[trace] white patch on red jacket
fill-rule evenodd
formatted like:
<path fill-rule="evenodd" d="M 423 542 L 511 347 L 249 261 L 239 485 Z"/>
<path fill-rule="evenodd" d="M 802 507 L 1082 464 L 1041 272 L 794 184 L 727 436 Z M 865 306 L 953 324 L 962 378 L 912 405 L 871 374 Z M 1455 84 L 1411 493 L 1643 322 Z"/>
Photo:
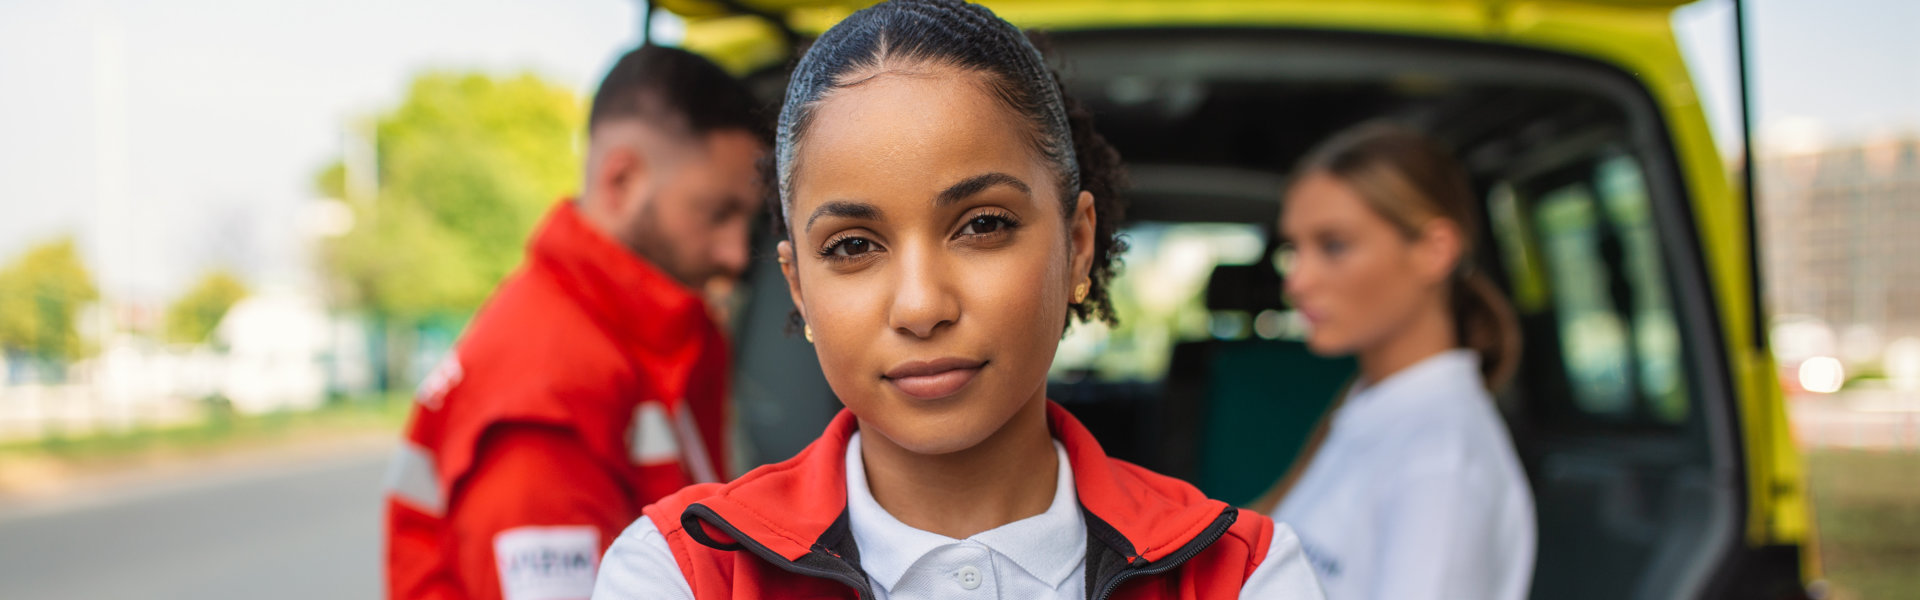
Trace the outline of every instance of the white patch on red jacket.
<path fill-rule="evenodd" d="M 573 526 L 528 526 L 509 529 L 496 534 L 493 541 L 495 559 L 500 577 L 500 590 L 504 600 L 569 600 L 589 597 L 592 593 L 600 557 L 599 532 L 593 526 L 577 525 Z"/>
<path fill-rule="evenodd" d="M 670 416 L 668 404 L 657 401 L 644 401 L 636 407 L 633 419 L 628 429 L 628 442 L 629 457 L 633 464 L 641 466 L 655 466 L 678 463 L 695 483 L 718 482 L 717 473 L 690 412 L 681 400 L 673 404 L 676 409 Z"/>
<path fill-rule="evenodd" d="M 637 407 L 628 431 L 628 441 L 629 458 L 635 465 L 650 466 L 672 463 L 680 459 L 680 445 L 664 404 L 658 401 L 642 401 Z"/>

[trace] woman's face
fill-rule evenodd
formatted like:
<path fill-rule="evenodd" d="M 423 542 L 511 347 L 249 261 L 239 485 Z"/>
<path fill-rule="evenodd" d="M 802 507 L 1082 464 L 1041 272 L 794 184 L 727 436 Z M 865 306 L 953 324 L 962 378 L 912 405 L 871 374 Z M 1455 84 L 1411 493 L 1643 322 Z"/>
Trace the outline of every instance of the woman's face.
<path fill-rule="evenodd" d="M 912 71 L 888 71 L 834 92 L 818 106 L 798 151 L 787 220 L 793 236 L 779 247 L 793 298 L 810 328 L 824 374 L 836 394 L 861 420 L 865 428 L 914 453 L 942 454 L 971 448 L 1002 428 L 1019 410 L 1044 397 L 1046 374 L 1064 326 L 1071 290 L 1086 279 L 1092 251 L 1092 196 L 1080 193 L 1071 228 L 1062 210 L 1054 174 L 1026 140 L 1027 124 L 983 90 L 978 75 L 946 67 L 927 67 Z"/>
<path fill-rule="evenodd" d="M 1287 193 L 1279 231 L 1292 247 L 1285 260 L 1285 294 L 1311 325 L 1307 343 L 1313 352 L 1325 355 L 1359 354 L 1390 339 L 1395 333 L 1405 331 L 1421 311 L 1444 301 L 1441 295 L 1458 249 L 1452 230 L 1443 219 L 1432 219 L 1413 240 L 1369 205 L 1350 185 L 1322 171 L 1304 175 Z"/>

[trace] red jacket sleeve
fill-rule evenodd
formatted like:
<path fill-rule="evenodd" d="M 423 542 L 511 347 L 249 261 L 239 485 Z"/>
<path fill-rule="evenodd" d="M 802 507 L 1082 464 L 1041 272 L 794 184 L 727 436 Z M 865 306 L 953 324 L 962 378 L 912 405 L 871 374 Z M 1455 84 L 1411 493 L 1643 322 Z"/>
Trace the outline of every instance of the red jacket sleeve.
<path fill-rule="evenodd" d="M 507 425 L 485 435 L 473 468 L 455 488 L 447 519 L 456 545 L 458 578 L 470 599 L 493 599 L 505 596 L 586 598 L 590 593 L 601 554 L 639 513 L 615 477 L 597 463 L 587 445 L 565 429 L 530 425 Z"/>

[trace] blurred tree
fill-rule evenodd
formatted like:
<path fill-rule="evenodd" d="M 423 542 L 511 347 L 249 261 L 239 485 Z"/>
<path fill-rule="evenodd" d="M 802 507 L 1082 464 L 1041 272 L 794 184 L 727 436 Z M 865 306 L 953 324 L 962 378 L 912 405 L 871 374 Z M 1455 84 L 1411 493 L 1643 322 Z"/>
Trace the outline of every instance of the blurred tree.
<path fill-rule="evenodd" d="M 73 237 L 66 236 L 28 249 L 23 255 L 0 270 L 0 349 L 11 354 L 22 354 L 50 361 L 72 361 L 84 353 L 77 329 L 78 312 L 86 305 L 99 299 L 98 291 L 80 257 Z"/>
<path fill-rule="evenodd" d="M 229 309 L 249 293 L 242 281 L 232 273 L 223 269 L 217 269 L 206 274 L 190 289 L 170 306 L 166 315 L 165 329 L 168 340 L 176 343 L 195 344 L 205 342 L 213 332 Z"/>
<path fill-rule="evenodd" d="M 367 312 L 376 321 L 386 361 L 383 384 L 407 375 L 415 330 L 423 323 L 465 320 L 519 261 L 530 230 L 557 199 L 577 186 L 582 151 L 578 142 L 587 115 L 581 99 L 567 89 L 527 73 L 503 78 L 471 73 L 430 72 L 417 77 L 399 106 L 374 118 L 372 148 L 367 161 L 374 171 L 370 195 L 347 180 L 369 178 L 352 159 L 334 163 L 318 173 L 317 185 L 322 194 L 346 200 L 352 208 L 354 228 L 324 245 L 323 254 L 337 302 Z"/>

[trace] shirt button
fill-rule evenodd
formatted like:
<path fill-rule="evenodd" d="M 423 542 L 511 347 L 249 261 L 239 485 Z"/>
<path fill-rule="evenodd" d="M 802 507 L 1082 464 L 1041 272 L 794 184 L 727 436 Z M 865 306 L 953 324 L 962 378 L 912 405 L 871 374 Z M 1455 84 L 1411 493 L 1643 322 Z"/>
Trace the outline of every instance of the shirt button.
<path fill-rule="evenodd" d="M 978 588 L 982 580 L 980 570 L 972 566 L 966 566 L 953 573 L 953 577 L 958 584 L 964 589 L 971 590 Z"/>

